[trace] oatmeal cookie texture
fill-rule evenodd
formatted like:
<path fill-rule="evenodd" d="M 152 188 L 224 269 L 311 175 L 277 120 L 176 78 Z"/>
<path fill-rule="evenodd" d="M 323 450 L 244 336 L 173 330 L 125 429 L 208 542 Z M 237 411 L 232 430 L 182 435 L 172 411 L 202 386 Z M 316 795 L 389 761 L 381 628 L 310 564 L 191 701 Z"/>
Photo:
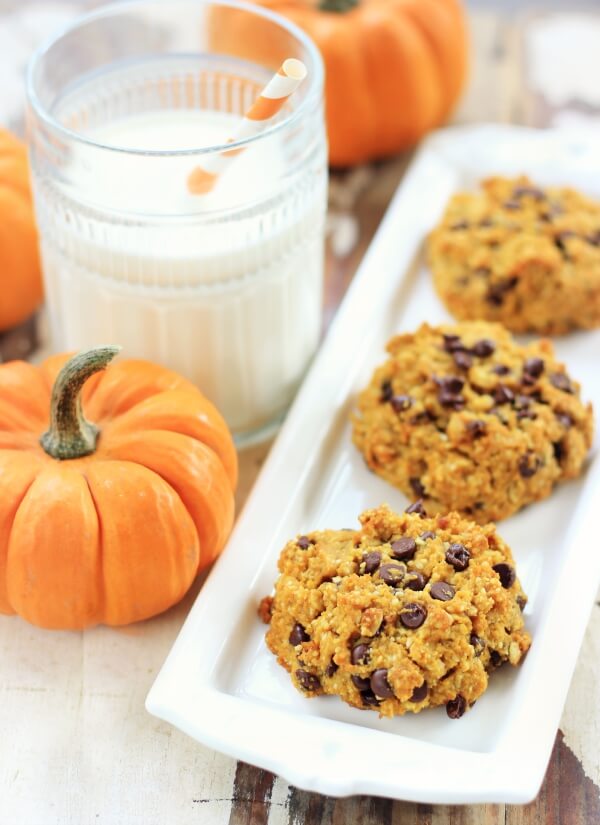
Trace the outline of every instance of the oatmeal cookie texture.
<path fill-rule="evenodd" d="M 531 502 L 548 497 L 555 483 L 579 475 L 593 436 L 592 408 L 580 400 L 579 385 L 568 376 L 563 365 L 555 360 L 551 343 L 544 339 L 521 347 L 501 325 L 480 321 L 434 328 L 423 324 L 415 334 L 398 335 L 388 343 L 389 359 L 376 370 L 369 385 L 359 396 L 359 411 L 353 421 L 353 441 L 362 453 L 369 468 L 411 497 L 422 497 L 429 513 L 457 510 L 481 523 L 503 519 Z"/>
<path fill-rule="evenodd" d="M 454 513 L 429 519 L 418 506 L 399 516 L 383 505 L 360 516 L 363 529 L 313 532 L 289 542 L 281 553 L 275 595 L 265 615 L 271 620 L 266 644 L 290 674 L 294 685 L 307 696 L 334 694 L 356 708 L 375 709 L 383 716 L 393 716 L 444 704 L 450 718 L 459 718 L 487 688 L 489 672 L 505 661 L 517 665 L 531 644 L 521 612 L 527 600 L 518 581 L 510 549 L 496 533 L 493 525 L 480 526 Z"/>
<path fill-rule="evenodd" d="M 547 334 L 562 334 L 574 328 L 593 328 L 600 325 L 600 205 L 571 189 L 550 187 L 542 190 L 525 177 L 514 179 L 494 177 L 482 182 L 482 193 L 458 193 L 450 201 L 440 224 L 429 236 L 428 256 L 437 292 L 451 313 L 459 320 L 480 319 L 500 321 L 514 332 L 532 331 Z"/>

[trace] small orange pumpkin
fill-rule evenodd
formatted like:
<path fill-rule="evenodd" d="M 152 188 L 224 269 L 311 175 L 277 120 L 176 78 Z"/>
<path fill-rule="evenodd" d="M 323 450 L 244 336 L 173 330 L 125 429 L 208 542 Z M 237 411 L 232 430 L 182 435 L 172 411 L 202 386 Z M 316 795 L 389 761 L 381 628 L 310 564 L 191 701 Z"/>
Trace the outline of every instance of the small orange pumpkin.
<path fill-rule="evenodd" d="M 0 331 L 8 329 L 27 319 L 42 302 L 42 283 L 36 230 L 29 181 L 29 170 L 26 149 L 23 143 L 6 130 L 0 128 Z"/>
<path fill-rule="evenodd" d="M 99 623 L 122 625 L 162 612 L 182 598 L 199 571 L 215 559 L 229 535 L 234 513 L 234 490 L 237 479 L 237 458 L 230 432 L 217 410 L 191 383 L 167 369 L 143 361 L 123 360 L 100 372 L 119 350 L 115 347 L 101 347 L 73 356 L 54 356 L 38 367 L 17 360 L 0 366 L 0 613 L 15 613 L 44 628 L 76 629 Z"/>
<path fill-rule="evenodd" d="M 348 166 L 392 155 L 414 144 L 430 130 L 444 122 L 456 102 L 465 82 L 468 56 L 468 45 L 464 10 L 459 0 L 294 0 L 257 0 L 259 4 L 292 20 L 312 38 L 320 49 L 325 65 L 325 99 L 330 163 L 334 166 Z M 285 55 L 286 37 L 274 35 L 272 24 L 224 9 L 213 24 L 212 37 L 219 47 L 275 67 Z"/>

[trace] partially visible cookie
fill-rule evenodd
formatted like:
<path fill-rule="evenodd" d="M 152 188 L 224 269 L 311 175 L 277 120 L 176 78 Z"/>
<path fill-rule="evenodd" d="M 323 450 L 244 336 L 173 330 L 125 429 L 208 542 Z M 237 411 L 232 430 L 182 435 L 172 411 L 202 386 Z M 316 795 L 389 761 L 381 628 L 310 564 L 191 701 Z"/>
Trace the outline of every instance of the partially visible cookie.
<path fill-rule="evenodd" d="M 547 498 L 556 482 L 578 476 L 592 440 L 593 423 L 591 406 L 581 402 L 578 384 L 569 377 L 563 365 L 555 360 L 551 342 L 542 340 L 521 347 L 501 325 L 484 322 L 466 322 L 434 328 L 425 324 L 414 334 L 398 335 L 388 343 L 389 360 L 376 369 L 370 384 L 359 396 L 359 413 L 354 419 L 353 441 L 362 453 L 369 468 L 411 497 L 423 498 L 429 513 L 457 510 L 481 523 L 503 519 L 531 502 Z"/>
<path fill-rule="evenodd" d="M 360 516 L 361 530 L 312 532 L 289 542 L 281 553 L 274 597 L 262 614 L 271 621 L 266 644 L 291 675 L 294 685 L 306 695 L 335 694 L 354 707 L 376 710 L 385 717 L 445 704 L 449 717 L 458 719 L 486 689 L 490 670 L 504 662 L 517 665 L 531 644 L 521 612 L 527 600 L 519 583 L 510 549 L 496 533 L 493 524 L 481 527 L 455 513 L 431 519 L 416 512 L 397 515 L 383 505 Z"/>
<path fill-rule="evenodd" d="M 518 332 L 531 331 L 546 334 L 561 334 L 576 328 L 588 329 L 600 326 L 600 205 L 572 189 L 536 186 L 526 177 L 511 179 L 495 177 L 483 181 L 481 193 L 458 193 L 450 201 L 440 224 L 429 236 L 428 256 L 437 292 L 451 313 L 459 320 L 482 319 L 502 322 L 508 329 Z"/>

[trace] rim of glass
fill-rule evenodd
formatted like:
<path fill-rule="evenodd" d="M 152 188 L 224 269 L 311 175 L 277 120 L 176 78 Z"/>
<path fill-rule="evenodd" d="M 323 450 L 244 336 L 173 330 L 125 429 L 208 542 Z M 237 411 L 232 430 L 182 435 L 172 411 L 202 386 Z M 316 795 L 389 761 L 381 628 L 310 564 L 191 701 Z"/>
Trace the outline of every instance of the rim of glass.
<path fill-rule="evenodd" d="M 179 156 L 191 156 L 216 153 L 251 144 L 278 132 L 300 120 L 320 95 L 323 83 L 324 70 L 322 57 L 315 43 L 303 30 L 283 16 L 244 0 L 177 0 L 188 6 L 211 5 L 236 8 L 269 20 L 286 30 L 298 40 L 309 54 L 314 70 L 307 78 L 311 89 L 297 109 L 275 124 L 256 135 L 230 142 L 189 149 L 160 150 L 123 147 L 101 142 L 71 129 L 60 123 L 42 103 L 36 91 L 34 76 L 39 65 L 52 47 L 59 41 L 85 24 L 129 10 L 144 6 L 160 6 L 165 0 L 126 0 L 122 2 L 112 2 L 91 12 L 77 16 L 74 21 L 64 26 L 45 41 L 35 50 L 28 63 L 26 77 L 26 92 L 28 101 L 38 117 L 48 126 L 66 138 L 98 149 L 130 155 L 166 157 Z"/>

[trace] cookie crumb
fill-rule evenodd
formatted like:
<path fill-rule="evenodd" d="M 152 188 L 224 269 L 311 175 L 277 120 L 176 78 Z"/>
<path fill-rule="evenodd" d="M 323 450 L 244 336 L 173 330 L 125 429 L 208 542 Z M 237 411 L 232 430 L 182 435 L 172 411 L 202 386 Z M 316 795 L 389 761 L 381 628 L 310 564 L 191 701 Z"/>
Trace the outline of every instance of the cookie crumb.
<path fill-rule="evenodd" d="M 270 624 L 272 616 L 273 602 L 273 596 L 265 596 L 260 602 L 258 607 L 257 612 L 261 620 L 265 624 Z"/>

